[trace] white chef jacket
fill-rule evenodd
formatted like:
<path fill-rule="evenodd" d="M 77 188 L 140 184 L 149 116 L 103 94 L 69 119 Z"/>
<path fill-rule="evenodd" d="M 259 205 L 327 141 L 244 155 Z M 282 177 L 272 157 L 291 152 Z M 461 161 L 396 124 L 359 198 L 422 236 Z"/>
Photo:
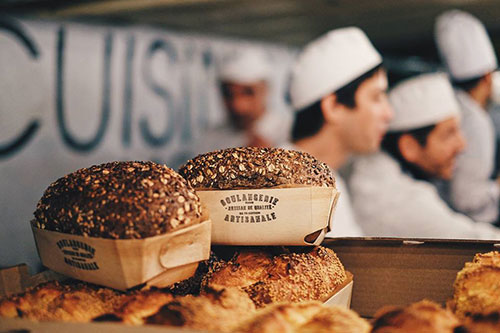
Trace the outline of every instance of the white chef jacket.
<path fill-rule="evenodd" d="M 369 236 L 413 238 L 444 238 L 467 239 L 483 239 L 496 240 L 500 239 L 500 230 L 487 223 L 475 222 L 465 215 L 453 211 L 440 197 L 434 185 L 428 182 L 414 179 L 402 170 L 399 163 L 384 151 L 374 154 L 359 158 L 354 162 L 349 184 L 353 207 L 358 222 L 365 233 Z"/>
<path fill-rule="evenodd" d="M 363 232 L 359 225 L 358 225 L 354 216 L 348 190 L 342 177 L 338 173 L 338 172 L 330 168 L 335 179 L 337 189 L 340 193 L 335 211 L 330 222 L 331 231 L 326 234 L 326 237 L 360 237 L 365 236 Z M 282 148 L 292 150 L 301 150 L 291 143 L 287 143 L 281 146 Z"/>
<path fill-rule="evenodd" d="M 466 149 L 457 157 L 456 170 L 450 184 L 449 201 L 454 209 L 469 216 L 474 220 L 493 223 L 498 219 L 500 188 L 496 181 L 491 179 L 495 165 L 495 131 L 492 119 L 488 113 L 464 91 L 457 90 L 456 95 L 461 107 L 462 115 L 461 127 L 466 141 Z"/>

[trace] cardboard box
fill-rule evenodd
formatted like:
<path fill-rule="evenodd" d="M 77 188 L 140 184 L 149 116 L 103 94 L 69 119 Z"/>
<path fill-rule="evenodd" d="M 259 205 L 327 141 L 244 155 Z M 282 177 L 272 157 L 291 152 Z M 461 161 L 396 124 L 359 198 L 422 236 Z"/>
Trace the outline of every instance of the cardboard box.
<path fill-rule="evenodd" d="M 325 235 L 330 229 L 330 222 L 340 193 L 333 188 L 321 187 L 306 187 L 278 188 L 266 189 L 218 190 L 196 191 L 202 202 L 208 208 L 213 225 L 212 230 L 212 243 L 224 245 L 319 245 L 323 240 Z M 308 235 L 312 236 L 306 239 Z"/>
<path fill-rule="evenodd" d="M 355 283 L 353 290 L 351 308 L 364 317 L 372 317 L 377 310 L 386 305 L 401 306 L 427 298 L 443 305 L 453 296 L 453 284 L 457 274 L 464 266 L 465 262 L 471 261 L 476 253 L 483 253 L 498 250 L 500 243 L 493 241 L 443 240 L 431 239 L 366 238 L 350 238 L 334 239 L 326 238 L 323 245 L 334 250 L 345 267 L 355 275 Z"/>
<path fill-rule="evenodd" d="M 140 239 L 122 239 L 118 240 L 79 236 L 40 229 L 36 227 L 32 227 L 38 251 L 43 265 L 56 272 L 81 280 L 121 290 L 125 290 L 144 283 L 160 287 L 165 286 L 192 276 L 196 269 L 199 262 L 209 258 L 210 246 L 211 223 L 209 220 L 204 222 L 162 235 Z"/>

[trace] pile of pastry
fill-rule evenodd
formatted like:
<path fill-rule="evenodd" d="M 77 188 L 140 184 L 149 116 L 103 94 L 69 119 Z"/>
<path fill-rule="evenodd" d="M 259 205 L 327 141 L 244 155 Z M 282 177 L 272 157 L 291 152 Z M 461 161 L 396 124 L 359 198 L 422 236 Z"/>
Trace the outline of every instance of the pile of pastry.
<path fill-rule="evenodd" d="M 320 329 L 343 332 L 368 332 L 370 327 L 367 321 L 361 318 L 353 311 L 337 306 L 326 306 L 322 302 L 330 296 L 336 287 L 342 284 L 346 277 L 344 267 L 332 250 L 324 247 L 225 247 L 217 249 L 220 255 L 212 254 L 210 259 L 200 264 L 194 276 L 166 288 L 154 288 L 123 292 L 74 280 L 46 283 L 24 293 L 0 302 L 0 317 L 19 317 L 34 320 L 72 321 L 77 322 L 110 321 L 133 325 L 154 324 L 226 332 L 238 331 L 243 332 L 281 331 L 296 328 L 313 331 Z"/>
<path fill-rule="evenodd" d="M 35 320 L 48 320 L 82 322 L 99 321 L 120 322 L 129 325 L 166 325 L 176 327 L 225 332 L 451 332 L 500 332 L 500 252 L 479 254 L 458 273 L 454 286 L 454 295 L 445 308 L 429 299 L 403 307 L 388 306 L 380 309 L 370 321 L 362 318 L 353 311 L 337 306 L 326 306 L 319 302 L 331 293 L 323 287 L 338 284 L 345 272 L 332 250 L 320 247 L 302 249 L 252 248 L 224 250 L 221 257 L 233 253 L 230 259 L 218 258 L 213 253 L 209 261 L 202 263 L 193 277 L 167 288 L 122 292 L 73 280 L 46 283 L 15 297 L 0 301 L 0 317 L 20 317 Z"/>

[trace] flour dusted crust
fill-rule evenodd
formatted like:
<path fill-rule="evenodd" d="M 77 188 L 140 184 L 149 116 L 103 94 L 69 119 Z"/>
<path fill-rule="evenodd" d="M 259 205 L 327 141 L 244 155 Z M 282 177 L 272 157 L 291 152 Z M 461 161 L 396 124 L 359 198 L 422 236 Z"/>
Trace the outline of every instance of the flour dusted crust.
<path fill-rule="evenodd" d="M 165 166 L 151 162 L 112 162 L 78 170 L 59 179 L 49 186 L 37 205 L 33 226 L 43 229 L 78 235 L 117 239 L 138 239 L 162 234 L 201 222 L 203 218 L 200 200 L 191 187 L 182 177 L 173 170 Z"/>
<path fill-rule="evenodd" d="M 231 287 L 238 287 L 245 291 L 259 308 L 271 303 L 282 302 L 298 302 L 310 300 L 317 300 L 324 301 L 329 298 L 337 287 L 346 281 L 347 276 L 344 267 L 334 252 L 330 249 L 323 247 L 283 248 L 280 254 L 276 248 L 268 247 L 249 247 L 238 250 L 230 260 L 220 265 L 218 270 L 207 276 L 204 282 L 204 286 Z"/>
<path fill-rule="evenodd" d="M 303 152 L 274 148 L 244 147 L 246 148 L 231 148 L 212 152 L 200 155 L 189 161 L 179 169 L 179 173 L 187 179 L 195 189 L 215 189 L 219 190 L 268 188 L 278 186 L 297 185 L 327 187 L 335 187 L 335 180 L 326 164 L 320 162 L 311 155 Z"/>
<path fill-rule="evenodd" d="M 472 262 L 466 263 L 464 268 L 458 273 L 454 285 L 454 292 L 453 301 L 449 304 L 451 308 L 460 319 L 473 314 L 488 314 L 495 311 L 500 311 L 500 254 L 497 250 L 483 254 L 476 254 Z"/>
<path fill-rule="evenodd" d="M 381 309 L 375 313 L 372 333 L 397 333 L 402 332 L 415 333 L 419 332 L 438 333 L 453 333 L 456 328 L 460 326 L 459 320 L 454 316 L 452 312 L 443 308 L 435 302 L 427 300 L 423 300 L 409 305 L 406 307 L 396 307 L 388 306 Z"/>

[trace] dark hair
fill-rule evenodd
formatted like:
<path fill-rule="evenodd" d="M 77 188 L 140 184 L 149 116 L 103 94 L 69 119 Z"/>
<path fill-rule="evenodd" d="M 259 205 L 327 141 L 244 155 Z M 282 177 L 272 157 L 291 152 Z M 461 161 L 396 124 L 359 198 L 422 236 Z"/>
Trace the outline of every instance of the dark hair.
<path fill-rule="evenodd" d="M 452 82 L 453 87 L 458 88 L 467 92 L 469 92 L 477 86 L 480 82 L 484 75 L 482 76 L 466 80 L 461 80 L 451 79 L 451 84 Z"/>
<path fill-rule="evenodd" d="M 324 123 L 324 119 L 321 108 L 321 99 L 316 102 L 304 108 L 296 113 L 292 130 L 292 140 L 296 141 L 303 138 L 309 137 L 315 134 L 320 130 Z M 333 93 L 335 94 L 338 102 L 352 109 L 356 106 L 355 94 L 360 85 L 366 80 L 374 76 L 382 67 L 382 63 L 373 68 L 339 89 Z"/>
<path fill-rule="evenodd" d="M 407 161 L 402 155 L 399 149 L 399 141 L 402 136 L 406 134 L 411 135 L 422 147 L 426 146 L 428 137 L 433 130 L 436 126 L 435 124 L 411 130 L 392 132 L 388 132 L 384 137 L 381 144 L 382 149 L 388 153 L 399 162 L 403 169 L 412 173 L 415 178 L 420 179 L 426 178 L 422 171 L 418 167 Z"/>

